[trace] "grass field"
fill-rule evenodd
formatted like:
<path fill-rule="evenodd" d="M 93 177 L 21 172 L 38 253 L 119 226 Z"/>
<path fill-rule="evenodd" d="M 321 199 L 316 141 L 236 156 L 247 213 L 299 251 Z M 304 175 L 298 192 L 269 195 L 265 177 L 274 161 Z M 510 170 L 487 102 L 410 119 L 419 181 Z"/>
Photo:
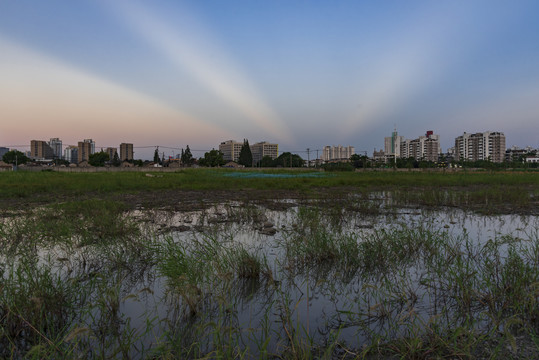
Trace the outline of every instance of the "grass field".
<path fill-rule="evenodd" d="M 285 197 L 293 192 L 306 197 L 348 192 L 394 191 L 394 201 L 416 202 L 421 205 L 472 206 L 476 204 L 491 206 L 495 204 L 511 203 L 519 208 L 535 207 L 539 193 L 539 173 L 533 172 L 379 172 L 333 173 L 277 170 L 269 171 L 242 171 L 223 169 L 187 169 L 172 173 L 154 173 L 148 174 L 136 172 L 95 173 L 23 172 L 0 173 L 0 199 L 6 199 L 1 207 L 18 206 L 17 198 L 25 203 L 53 203 L 61 199 L 73 199 L 91 197 L 106 198 L 112 196 L 133 195 L 161 197 L 164 192 L 201 192 L 211 200 L 211 192 L 223 192 L 246 191 L 253 195 L 264 191 L 266 197 L 276 196 Z"/>
<path fill-rule="evenodd" d="M 173 173 L 70 173 L 0 173 L 0 358 L 94 358 L 235 358 L 330 359 L 533 358 L 539 355 L 539 230 L 538 223 L 539 173 L 476 173 L 378 172 L 346 173 L 189 169 Z M 266 228 L 275 228 L 276 236 L 262 233 Z M 509 224 L 509 234 L 499 230 Z"/>

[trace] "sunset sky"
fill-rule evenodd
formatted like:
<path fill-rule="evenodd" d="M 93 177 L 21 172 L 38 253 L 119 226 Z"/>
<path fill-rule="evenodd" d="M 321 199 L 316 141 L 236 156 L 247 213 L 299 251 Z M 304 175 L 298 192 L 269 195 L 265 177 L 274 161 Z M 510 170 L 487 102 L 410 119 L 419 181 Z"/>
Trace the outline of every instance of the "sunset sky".
<path fill-rule="evenodd" d="M 222 0 L 179 1 L 175 0 L 130 1 L 116 0 L 0 0 L 0 146 L 29 145 L 31 139 L 61 138 L 65 146 L 91 137 L 99 148 L 132 141 L 136 147 L 135 157 L 150 158 L 154 144 L 173 148 L 212 149 L 227 139 L 278 142 L 281 151 L 317 150 L 326 145 L 353 145 L 357 152 L 379 150 L 396 125 L 399 134 L 411 139 L 431 130 L 440 135 L 444 152 L 462 132 L 503 131 L 509 145 L 539 147 L 539 0 L 366 1 Z"/>

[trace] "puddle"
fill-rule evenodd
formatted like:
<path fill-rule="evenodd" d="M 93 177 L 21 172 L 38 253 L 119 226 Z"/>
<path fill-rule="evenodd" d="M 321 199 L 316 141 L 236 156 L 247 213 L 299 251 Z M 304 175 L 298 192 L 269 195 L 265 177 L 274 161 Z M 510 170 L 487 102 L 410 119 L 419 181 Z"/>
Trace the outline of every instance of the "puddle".
<path fill-rule="evenodd" d="M 449 329 L 472 319 L 479 332 L 492 325 L 485 313 L 489 309 L 484 300 L 493 290 L 483 282 L 490 278 L 488 264 L 482 256 L 497 256 L 491 260 L 503 268 L 509 255 L 516 252 L 522 261 L 534 264 L 538 241 L 539 217 L 510 215 L 484 216 L 458 210 L 393 209 L 389 212 L 373 215 L 344 210 L 335 214 L 324 208 L 310 210 L 293 204 L 282 211 L 230 202 L 201 211 L 177 212 L 154 210 L 137 210 L 128 214 L 140 224 L 139 245 L 132 247 L 123 245 L 68 247 L 60 244 L 38 250 L 39 264 L 50 266 L 66 283 L 75 278 L 93 287 L 93 292 L 73 321 L 76 325 L 91 328 L 94 336 L 82 336 L 80 341 L 90 347 L 99 345 L 98 328 L 116 323 L 119 338 L 131 333 L 130 356 L 141 357 L 158 348 L 171 350 L 192 340 L 197 343 L 198 350 L 190 356 L 209 353 L 227 341 L 248 351 L 255 358 L 262 355 L 261 345 L 273 355 L 289 348 L 291 337 L 296 336 L 322 346 L 335 337 L 351 349 L 359 349 L 377 339 L 386 342 L 411 335 L 412 331 L 426 331 L 426 323 Z M 224 265 L 215 264 L 193 289 L 171 287 L 171 279 L 161 274 L 165 253 L 151 253 L 167 240 L 190 257 L 204 247 L 221 246 L 223 252 L 239 246 L 263 261 L 263 271 L 255 278 L 242 278 Z M 372 250 L 381 259 L 365 258 L 362 263 L 344 264 L 344 260 L 325 260 L 320 253 L 293 255 L 295 250 L 290 244 L 301 244 L 313 237 L 330 237 L 329 245 L 350 237 L 366 252 L 369 244 L 382 247 L 389 241 L 401 250 L 389 249 L 389 254 Z M 108 296 L 103 288 L 116 289 L 114 319 L 104 320 L 112 305 L 99 305 Z M 457 279 L 464 281 L 461 287 L 448 283 Z M 495 249 L 486 248 L 489 243 L 498 243 Z M 216 338 L 217 334 L 229 336 L 228 340 Z M 264 233 L 265 228 L 275 229 L 273 234 Z M 463 308 L 464 303 L 469 295 L 469 308 Z M 233 173 L 239 175 L 248 177 L 252 173 Z M 10 225 L 12 220 L 4 220 L 4 226 Z"/>

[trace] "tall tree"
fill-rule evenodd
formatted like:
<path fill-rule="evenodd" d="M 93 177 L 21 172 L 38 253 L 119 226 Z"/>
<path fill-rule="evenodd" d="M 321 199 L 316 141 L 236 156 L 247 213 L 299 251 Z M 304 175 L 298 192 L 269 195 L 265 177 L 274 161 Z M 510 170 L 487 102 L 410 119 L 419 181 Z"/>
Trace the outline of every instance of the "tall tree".
<path fill-rule="evenodd" d="M 284 152 L 286 153 L 282 153 L 279 157 L 274 160 L 275 164 L 275 166 L 286 167 L 301 167 L 303 166 L 305 162 L 299 155 L 290 153 L 291 152 Z"/>
<path fill-rule="evenodd" d="M 271 157 L 266 155 L 257 163 L 257 166 L 264 167 L 276 167 L 275 162 Z"/>
<path fill-rule="evenodd" d="M 17 150 L 12 150 L 10 151 L 9 151 L 3 155 L 2 159 L 5 163 L 12 164 L 24 164 L 29 161 L 28 157 L 21 152 Z"/>
<path fill-rule="evenodd" d="M 210 151 L 205 153 L 204 158 L 200 158 L 199 164 L 203 166 L 214 167 L 223 166 L 225 163 L 222 152 L 218 150 L 213 149 Z"/>
<path fill-rule="evenodd" d="M 121 164 L 121 162 L 117 152 L 114 152 L 114 156 L 112 160 L 112 165 L 116 167 L 119 167 Z"/>
<path fill-rule="evenodd" d="M 158 163 L 159 165 L 160 161 L 159 154 L 159 149 L 158 147 L 155 149 L 153 161 L 154 163 Z"/>
<path fill-rule="evenodd" d="M 244 139 L 244 143 L 240 151 L 238 163 L 245 166 L 246 167 L 252 167 L 253 163 L 253 159 L 251 150 L 247 139 Z"/>
<path fill-rule="evenodd" d="M 190 166 L 193 162 L 193 157 L 189 147 L 189 145 L 187 145 L 185 150 L 184 152 L 182 148 L 181 162 L 186 166 Z"/>
<path fill-rule="evenodd" d="M 88 163 L 93 166 L 100 167 L 104 166 L 106 161 L 110 160 L 109 154 L 107 152 L 101 151 L 90 155 L 89 154 L 89 158 Z"/>

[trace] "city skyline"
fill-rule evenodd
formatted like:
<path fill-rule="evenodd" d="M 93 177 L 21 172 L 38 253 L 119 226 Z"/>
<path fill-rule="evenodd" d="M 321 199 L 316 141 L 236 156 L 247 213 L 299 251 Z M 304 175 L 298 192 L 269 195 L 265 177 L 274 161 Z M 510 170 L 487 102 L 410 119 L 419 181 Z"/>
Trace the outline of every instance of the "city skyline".
<path fill-rule="evenodd" d="M 465 133 L 455 138 L 454 146 L 448 147 L 444 152 L 440 145 L 440 136 L 430 129 L 415 139 L 407 139 L 394 129 L 391 136 L 384 138 L 384 146 L 378 150 L 374 149 L 372 158 L 386 161 L 392 157 L 422 159 L 434 162 L 441 156 L 454 157 L 458 151 L 463 159 L 487 160 L 493 156 L 492 161 L 497 162 L 505 161 L 508 154 L 516 152 L 523 155 L 525 150 L 539 152 L 539 148 L 535 149 L 529 145 L 523 147 L 513 146 L 507 147 L 504 132 L 491 131 L 472 133 Z M 157 145 L 149 146 L 135 146 L 131 143 L 122 143 L 118 146 L 96 146 L 94 139 L 86 139 L 79 141 L 77 146 L 65 144 L 58 138 L 52 138 L 48 141 L 32 139 L 29 146 L 11 146 L 11 150 L 31 148 L 26 152 L 31 159 L 49 160 L 78 158 L 78 163 L 88 159 L 88 155 L 99 151 L 108 153 L 111 160 L 119 150 L 120 160 L 150 160 L 154 158 L 156 150 L 163 158 L 175 158 L 190 146 L 170 147 Z M 316 154 L 315 158 L 323 161 L 346 160 L 356 153 L 355 146 L 327 145 L 320 149 L 311 148 L 293 151 L 287 149 L 279 151 L 279 144 L 261 141 L 250 144 L 253 157 L 259 159 L 265 155 L 275 158 L 281 153 L 292 152 L 300 155 L 305 153 L 310 160 L 310 154 Z M 214 150 L 220 150 L 224 155 L 225 160 L 232 160 L 237 161 L 241 148 L 248 139 L 244 138 L 243 142 L 230 139 L 220 143 L 218 147 L 203 150 L 199 149 L 189 148 L 195 158 L 201 158 L 207 153 Z M 134 156 L 134 149 L 151 149 L 151 156 Z M 7 152 L 9 147 L 0 146 L 0 151 Z M 358 153 L 368 156 L 368 151 L 359 150 Z M 490 144 L 495 145 L 496 150 L 493 154 Z M 79 153 L 72 153 L 73 147 Z M 88 149 L 84 150 L 84 145 L 89 145 Z M 161 147 L 167 151 L 159 151 Z"/>
<path fill-rule="evenodd" d="M 4 3 L 0 12 L 0 146 L 27 144 L 30 139 L 62 138 L 65 144 L 75 145 L 82 138 L 96 138 L 98 148 L 128 142 L 150 147 L 155 145 L 212 149 L 225 139 L 254 139 L 278 143 L 283 150 L 321 149 L 328 144 L 353 145 L 358 151 L 383 149 L 383 137 L 390 135 L 395 123 L 400 134 L 412 138 L 431 128 L 437 132 L 444 152 L 462 132 L 502 131 L 508 139 L 507 145 L 538 147 L 539 121 L 539 45 L 539 4 L 532 1 L 427 2 L 423 1 L 371 3 L 357 2 L 264 2 L 230 1 L 225 3 L 159 0 L 150 4 L 138 1 L 92 1 L 66 2 L 52 0 L 45 3 L 26 1 Z"/>

